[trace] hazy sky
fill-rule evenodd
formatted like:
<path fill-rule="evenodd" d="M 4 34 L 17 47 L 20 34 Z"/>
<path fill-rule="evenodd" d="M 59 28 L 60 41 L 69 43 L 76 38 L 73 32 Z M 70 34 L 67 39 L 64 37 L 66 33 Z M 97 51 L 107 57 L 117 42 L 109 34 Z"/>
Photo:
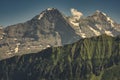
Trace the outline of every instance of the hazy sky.
<path fill-rule="evenodd" d="M 42 11 L 49 7 L 53 7 L 58 9 L 62 12 L 67 15 L 70 15 L 70 9 L 73 8 L 74 8 L 80 11 L 84 14 L 84 16 L 92 15 L 96 10 L 99 10 L 104 12 L 109 15 L 112 19 L 119 23 L 120 23 L 120 0 L 0 0 L 0 25 L 1 25 L 5 26 L 19 23 L 24 22 L 31 19 L 32 18 L 36 15 L 40 13 Z"/>

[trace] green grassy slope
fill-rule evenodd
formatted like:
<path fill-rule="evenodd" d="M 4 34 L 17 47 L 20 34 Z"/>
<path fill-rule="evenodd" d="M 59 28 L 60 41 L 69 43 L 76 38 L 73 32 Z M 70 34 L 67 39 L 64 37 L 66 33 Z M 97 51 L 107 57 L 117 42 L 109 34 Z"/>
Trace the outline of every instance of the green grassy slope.
<path fill-rule="evenodd" d="M 0 80 L 111 80 L 118 80 L 120 79 L 118 74 L 120 73 L 120 38 L 116 37 L 117 38 L 113 38 L 105 35 L 102 35 L 102 36 L 90 38 L 88 39 L 84 39 L 72 44 L 61 47 L 57 47 L 49 48 L 38 53 L 34 54 L 29 54 L 21 56 L 16 56 L 9 59 L 4 60 L 0 61 Z M 111 79 L 106 79 L 109 78 Z"/>

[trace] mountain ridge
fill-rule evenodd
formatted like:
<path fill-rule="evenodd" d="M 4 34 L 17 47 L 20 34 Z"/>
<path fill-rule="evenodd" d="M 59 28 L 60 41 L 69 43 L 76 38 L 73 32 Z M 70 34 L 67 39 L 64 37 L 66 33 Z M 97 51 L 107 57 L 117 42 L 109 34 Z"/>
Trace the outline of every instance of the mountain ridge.
<path fill-rule="evenodd" d="M 72 17 L 68 18 L 69 22 L 71 23 L 73 27 L 76 31 L 76 33 L 82 37 L 83 38 L 87 37 L 98 36 L 102 34 L 106 34 L 112 36 L 116 36 L 120 34 L 119 29 L 120 31 L 120 25 L 113 21 L 108 15 L 103 12 L 97 10 L 94 14 L 89 16 L 85 18 L 82 18 L 78 20 L 75 20 L 73 16 L 73 19 Z M 78 13 L 80 12 L 78 11 L 77 11 Z"/>
<path fill-rule="evenodd" d="M 37 52 L 41 50 L 43 50 L 48 47 L 55 46 L 60 46 L 73 43 L 83 38 L 89 38 L 95 36 L 99 36 L 103 34 L 106 34 L 110 36 L 119 36 L 120 34 L 120 25 L 115 22 L 106 14 L 102 12 L 98 11 L 97 11 L 92 15 L 85 18 L 84 18 L 82 13 L 75 9 L 71 9 L 71 11 L 73 15 L 69 17 L 66 16 L 61 13 L 58 9 L 54 8 L 49 8 L 47 9 L 46 9 L 39 14 L 34 17 L 30 20 L 23 23 L 21 23 L 9 26 L 5 28 L 0 31 L 0 39 L 1 37 L 0 44 L 0 59 L 1 59 L 16 55 L 20 55 L 28 53 Z"/>
<path fill-rule="evenodd" d="M 110 75 L 114 74 L 114 76 L 109 76 L 112 77 L 108 79 L 112 80 L 116 79 L 119 80 L 120 77 L 117 74 L 119 74 L 120 54 L 119 52 L 120 48 L 120 38 L 118 37 L 113 37 L 105 35 L 101 35 L 101 36 L 91 38 L 83 39 L 75 43 L 63 46 L 57 47 L 51 47 L 35 54 L 28 54 L 20 56 L 15 56 L 11 58 L 0 61 L 0 79 L 5 80 L 7 79 L 12 80 L 34 80 L 32 79 L 41 80 L 57 80 L 67 80 L 65 79 L 78 80 L 80 79 L 85 80 L 108 80 L 107 76 L 108 72 Z M 116 74 L 115 74 L 114 69 L 116 69 L 118 70 Z"/>

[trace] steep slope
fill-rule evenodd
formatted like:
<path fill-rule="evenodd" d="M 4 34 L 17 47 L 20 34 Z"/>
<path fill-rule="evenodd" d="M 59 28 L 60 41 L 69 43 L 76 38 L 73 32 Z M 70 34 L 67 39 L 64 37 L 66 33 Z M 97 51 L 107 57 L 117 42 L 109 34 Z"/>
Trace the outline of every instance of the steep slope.
<path fill-rule="evenodd" d="M 108 80 L 107 77 L 109 75 L 105 75 L 108 73 L 111 75 L 113 74 L 113 77 L 111 76 L 112 78 L 113 79 L 119 80 L 120 78 L 118 75 L 119 74 L 120 74 L 120 66 L 119 68 L 120 62 L 120 38 L 118 37 L 113 38 L 113 37 L 102 35 L 102 36 L 90 38 L 88 39 L 83 39 L 75 43 L 61 47 L 52 47 L 42 51 L 36 54 L 29 54 L 21 56 L 16 56 L 9 59 L 4 60 L 0 61 L 0 79 L 3 80 Z M 114 74 L 117 71 L 113 71 L 115 70 L 119 70 L 117 72 L 118 74 Z"/>
<path fill-rule="evenodd" d="M 72 43 L 80 39 L 79 35 L 76 34 L 74 30 L 69 24 L 66 20 L 66 19 L 57 9 L 53 8 L 49 8 L 45 10 L 38 15 L 34 17 L 30 20 L 24 23 L 21 23 L 14 25 L 9 26 L 4 29 L 5 37 L 1 40 L 0 45 L 2 45 L 2 47 L 0 47 L 0 59 L 2 59 L 10 57 L 16 55 L 20 55 L 34 52 L 34 53 L 44 49 L 51 46 L 59 46 Z"/>
<path fill-rule="evenodd" d="M 79 36 L 76 35 L 74 31 L 71 27 L 67 22 L 63 16 L 57 9 L 53 8 L 49 8 L 47 9 L 38 15 L 36 16 L 32 19 L 31 20 L 24 23 L 14 25 L 10 26 L 8 26 L 5 30 L 5 31 L 8 35 L 8 37 L 21 38 L 34 38 L 36 40 L 40 40 L 45 39 L 47 43 L 47 40 L 49 43 L 50 44 L 50 42 L 48 40 L 52 40 L 50 41 L 54 43 L 50 45 L 53 45 L 55 45 L 55 42 L 57 42 L 56 44 L 57 45 L 62 45 L 74 42 L 75 41 L 77 40 L 75 39 L 79 39 Z M 57 41 L 56 38 L 60 39 L 59 42 L 58 42 Z M 57 43 L 60 43 L 62 44 L 57 44 Z"/>
<path fill-rule="evenodd" d="M 71 25 L 73 25 L 73 28 L 77 31 L 75 32 L 81 36 L 81 37 L 85 38 L 87 37 L 98 36 L 102 34 L 106 34 L 110 36 L 115 36 L 120 35 L 120 25 L 115 22 L 106 14 L 98 10 L 94 13 L 94 14 L 85 18 L 82 18 L 76 19 L 74 16 L 69 18 L 68 19 Z M 79 13 L 83 14 L 81 12 L 77 11 L 77 13 Z M 77 15 L 79 14 L 75 14 Z M 72 13 L 73 15 L 73 12 Z"/>

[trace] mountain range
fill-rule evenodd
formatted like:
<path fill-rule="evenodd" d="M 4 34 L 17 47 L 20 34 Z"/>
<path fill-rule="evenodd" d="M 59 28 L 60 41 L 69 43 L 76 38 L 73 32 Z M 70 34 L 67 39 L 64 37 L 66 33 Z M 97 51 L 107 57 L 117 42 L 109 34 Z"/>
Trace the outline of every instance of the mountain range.
<path fill-rule="evenodd" d="M 83 14 L 75 9 L 71 9 L 72 16 L 66 16 L 63 14 L 58 10 L 54 8 L 49 8 L 43 11 L 39 14 L 31 19 L 32 20 L 26 21 L 26 22 L 8 26 L 6 27 L 0 27 L 0 59 L 3 59 L 12 56 L 16 55 L 20 55 L 24 54 L 37 52 L 44 49 L 48 47 L 54 46 L 55 47 L 73 43 L 83 38 L 88 38 L 96 36 L 101 36 L 99 35 L 105 34 L 113 37 L 118 36 L 120 35 L 120 24 L 118 24 L 111 19 L 108 15 L 102 12 L 97 10 L 93 15 L 87 17 L 83 17 Z"/>
<path fill-rule="evenodd" d="M 66 16 L 58 10 L 54 8 L 48 8 L 37 15 L 30 20 L 23 23 L 19 23 L 14 25 L 12 25 L 5 27 L 0 26 L 0 80 L 120 80 L 120 75 L 119 77 L 120 71 L 120 24 L 118 24 L 113 20 L 106 14 L 105 13 L 98 10 L 92 15 L 86 17 L 85 18 L 81 12 L 73 8 L 72 7 L 71 12 L 72 16 Z"/>
<path fill-rule="evenodd" d="M 74 14 L 73 13 L 73 11 L 71 11 L 73 15 L 73 16 L 72 17 L 68 17 L 68 19 L 70 23 L 70 25 L 71 23 L 74 30 L 75 28 L 76 33 L 82 37 L 82 38 L 86 38 L 94 36 L 98 36 L 102 34 L 106 34 L 110 36 L 116 36 L 120 34 L 120 24 L 118 24 L 111 19 L 108 15 L 98 10 L 96 10 L 96 11 L 93 15 L 83 18 L 82 18 L 81 14 L 83 13 L 79 14 L 81 13 L 76 10 L 76 9 L 72 9 L 74 10 Z M 76 17 L 77 15 L 77 19 Z"/>

